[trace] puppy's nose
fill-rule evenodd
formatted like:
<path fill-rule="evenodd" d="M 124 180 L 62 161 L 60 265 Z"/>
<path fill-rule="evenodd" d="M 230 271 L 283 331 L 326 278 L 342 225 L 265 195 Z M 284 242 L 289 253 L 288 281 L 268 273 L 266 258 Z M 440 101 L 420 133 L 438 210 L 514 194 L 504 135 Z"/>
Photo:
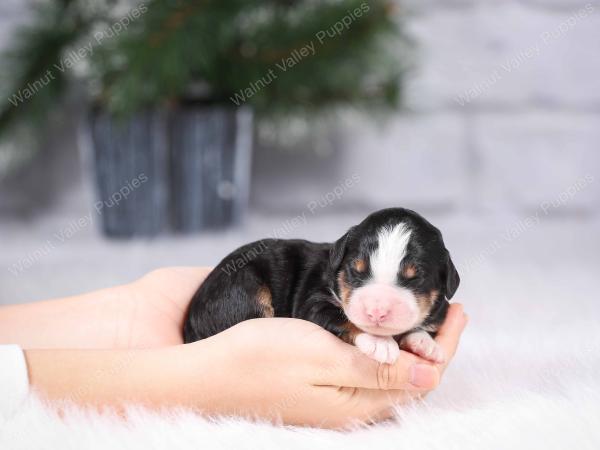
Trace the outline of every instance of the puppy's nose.
<path fill-rule="evenodd" d="M 389 312 L 389 309 L 384 309 L 377 307 L 374 308 L 368 311 L 368 309 L 365 311 L 367 316 L 371 322 L 375 323 L 379 323 L 385 320 Z"/>
<path fill-rule="evenodd" d="M 378 298 L 374 299 L 368 300 L 364 302 L 364 312 L 369 321 L 375 324 L 383 322 L 388 316 L 391 310 L 391 300 L 384 298 Z"/>

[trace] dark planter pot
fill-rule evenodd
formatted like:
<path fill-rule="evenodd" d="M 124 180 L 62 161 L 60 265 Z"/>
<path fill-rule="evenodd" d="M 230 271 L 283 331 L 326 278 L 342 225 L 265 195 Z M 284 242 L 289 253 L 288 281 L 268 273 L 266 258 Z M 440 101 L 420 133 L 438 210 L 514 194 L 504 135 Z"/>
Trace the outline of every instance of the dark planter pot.
<path fill-rule="evenodd" d="M 90 135 L 98 200 L 93 206 L 101 217 L 101 226 L 105 235 L 112 237 L 152 236 L 170 229 L 179 232 L 190 232 L 208 229 L 223 229 L 240 222 L 247 208 L 253 138 L 253 115 L 251 109 L 205 104 L 182 104 L 170 110 L 156 110 L 141 112 L 126 120 L 119 120 L 104 112 L 96 111 L 90 116 Z"/>
<path fill-rule="evenodd" d="M 250 179 L 250 171 L 253 140 L 253 114 L 251 108 L 196 104 L 184 104 L 176 108 L 171 114 L 169 130 L 170 140 L 170 176 L 172 219 L 172 227 L 179 232 L 191 232 L 206 229 L 222 229 L 239 223 L 247 209 Z"/>
<path fill-rule="evenodd" d="M 168 167 L 168 116 L 163 110 L 139 112 L 127 120 L 119 120 L 104 112 L 96 112 L 91 115 L 90 122 L 95 178 L 98 196 L 94 208 L 101 217 L 101 227 L 106 236 L 116 237 L 153 236 L 163 231 L 168 225 L 169 210 L 168 201 L 169 172 Z"/>

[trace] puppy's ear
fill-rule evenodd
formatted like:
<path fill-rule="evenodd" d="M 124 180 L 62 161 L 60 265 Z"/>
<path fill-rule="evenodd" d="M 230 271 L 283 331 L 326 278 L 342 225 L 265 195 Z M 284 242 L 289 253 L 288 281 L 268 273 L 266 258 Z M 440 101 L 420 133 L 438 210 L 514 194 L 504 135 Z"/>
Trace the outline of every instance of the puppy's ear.
<path fill-rule="evenodd" d="M 448 251 L 446 251 L 446 265 L 443 271 L 443 281 L 445 284 L 446 298 L 451 299 L 454 295 L 459 286 L 460 282 L 460 278 Z"/>
<path fill-rule="evenodd" d="M 337 272 L 341 264 L 345 254 L 346 250 L 347 242 L 355 227 L 352 227 L 340 238 L 334 243 L 330 251 L 329 256 L 329 267 L 332 272 L 335 273 Z"/>

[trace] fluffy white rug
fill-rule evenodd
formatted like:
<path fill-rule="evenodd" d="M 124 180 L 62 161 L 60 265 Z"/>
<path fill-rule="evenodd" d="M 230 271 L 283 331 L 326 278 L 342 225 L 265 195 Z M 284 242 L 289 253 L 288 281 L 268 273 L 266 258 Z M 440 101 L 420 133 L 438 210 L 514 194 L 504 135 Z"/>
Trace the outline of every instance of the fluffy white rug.
<path fill-rule="evenodd" d="M 502 266 L 476 265 L 464 273 L 460 296 L 472 318 L 457 356 L 444 378 L 442 386 L 423 403 L 399 409 L 397 421 L 345 433 L 322 430 L 278 427 L 229 418 L 211 421 L 183 411 L 160 415 L 134 410 L 129 421 L 72 410 L 62 418 L 48 412 L 34 398 L 9 422 L 0 425 L 0 449 L 164 449 L 227 449 L 231 448 L 264 449 L 412 449 L 446 450 L 453 449 L 600 449 L 600 341 L 597 335 L 600 315 L 600 301 L 594 287 L 598 266 L 585 268 L 560 261 L 541 270 L 534 265 L 521 265 L 511 261 Z"/>

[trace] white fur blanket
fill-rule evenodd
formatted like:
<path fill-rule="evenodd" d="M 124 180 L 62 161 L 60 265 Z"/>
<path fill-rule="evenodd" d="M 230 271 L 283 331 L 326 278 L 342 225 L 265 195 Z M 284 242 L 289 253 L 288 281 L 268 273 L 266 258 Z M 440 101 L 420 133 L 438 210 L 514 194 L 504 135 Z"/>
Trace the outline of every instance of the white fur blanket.
<path fill-rule="evenodd" d="M 254 449 L 412 449 L 444 450 L 455 449 L 600 449 L 600 341 L 597 335 L 600 316 L 600 303 L 595 288 L 595 274 L 600 273 L 597 265 L 582 271 L 580 266 L 557 261 L 556 267 L 520 266 L 512 260 L 502 268 L 474 267 L 463 279 L 460 296 L 471 319 L 457 356 L 443 379 L 442 386 L 423 403 L 399 409 L 397 421 L 345 433 L 314 429 L 288 428 L 230 418 L 210 421 L 183 411 L 160 415 L 142 411 L 132 411 L 129 421 L 73 410 L 61 418 L 45 410 L 34 398 L 10 421 L 0 425 L 0 450 L 34 449 L 231 449 L 235 448 Z"/>

